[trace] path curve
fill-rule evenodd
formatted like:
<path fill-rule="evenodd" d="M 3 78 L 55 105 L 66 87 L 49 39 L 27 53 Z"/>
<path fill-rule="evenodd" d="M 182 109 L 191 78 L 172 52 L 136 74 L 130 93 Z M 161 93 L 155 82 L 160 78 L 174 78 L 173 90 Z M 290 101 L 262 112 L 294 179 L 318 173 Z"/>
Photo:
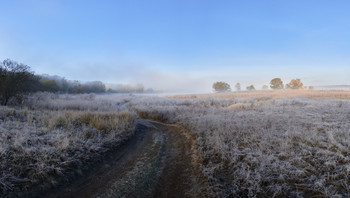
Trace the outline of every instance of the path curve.
<path fill-rule="evenodd" d="M 108 156 L 92 170 L 78 179 L 69 184 L 59 187 L 43 197 L 54 198 L 71 198 L 110 197 L 191 197 L 190 191 L 193 186 L 193 167 L 191 161 L 191 141 L 183 135 L 179 127 L 158 122 L 139 119 L 137 125 L 135 135 L 116 151 Z"/>

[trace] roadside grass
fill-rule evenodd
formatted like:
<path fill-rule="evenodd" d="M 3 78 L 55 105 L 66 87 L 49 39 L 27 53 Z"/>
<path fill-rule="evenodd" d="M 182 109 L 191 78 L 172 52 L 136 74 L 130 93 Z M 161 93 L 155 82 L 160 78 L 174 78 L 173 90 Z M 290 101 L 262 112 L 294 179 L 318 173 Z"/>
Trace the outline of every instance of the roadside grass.
<path fill-rule="evenodd" d="M 66 105 L 63 109 L 46 109 L 46 104 L 42 104 L 41 108 L 33 109 L 31 105 L 27 103 L 21 106 L 16 106 L 10 107 L 0 106 L 0 189 L 1 197 L 7 197 L 26 196 L 37 191 L 43 191 L 55 186 L 60 182 L 68 181 L 70 176 L 74 175 L 81 174 L 87 164 L 94 162 L 106 152 L 111 149 L 115 149 L 133 135 L 136 122 L 136 114 L 115 108 L 109 108 L 108 111 L 104 110 L 82 110 L 75 110 L 79 108 L 68 109 Z M 92 107 L 95 103 L 93 98 L 82 99 L 80 95 L 76 97 L 84 104 L 90 103 Z M 35 100 L 36 104 L 45 103 L 47 98 Z M 99 104 L 103 105 L 104 101 L 99 100 Z"/>
<path fill-rule="evenodd" d="M 62 111 L 47 119 L 47 127 L 51 129 L 58 128 L 68 129 L 71 128 L 80 128 L 84 126 L 104 132 L 109 133 L 125 127 L 129 124 L 132 124 L 134 119 L 133 115 L 128 112 L 115 113 L 107 112 L 84 112 L 66 111 Z"/>

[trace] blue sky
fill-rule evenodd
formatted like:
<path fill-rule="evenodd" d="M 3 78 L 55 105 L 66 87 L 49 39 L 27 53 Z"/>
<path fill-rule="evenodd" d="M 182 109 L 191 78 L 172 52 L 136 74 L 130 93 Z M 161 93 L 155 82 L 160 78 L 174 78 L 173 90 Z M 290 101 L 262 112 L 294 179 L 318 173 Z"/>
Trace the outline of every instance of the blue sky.
<path fill-rule="evenodd" d="M 228 81 L 232 86 L 238 81 L 244 86 L 253 84 L 258 88 L 276 76 L 287 82 L 293 78 L 301 78 L 305 85 L 350 84 L 350 1 L 327 0 L 249 0 L 245 1 L 203 0 L 125 0 L 78 1 L 58 0 L 45 1 L 35 0 L 20 1 L 14 0 L 8 1 L 0 0 L 0 59 L 10 58 L 29 65 L 37 73 L 54 74 L 83 81 L 94 80 L 116 83 L 143 83 L 147 87 L 168 90 L 211 91 L 211 84 L 217 80 Z"/>

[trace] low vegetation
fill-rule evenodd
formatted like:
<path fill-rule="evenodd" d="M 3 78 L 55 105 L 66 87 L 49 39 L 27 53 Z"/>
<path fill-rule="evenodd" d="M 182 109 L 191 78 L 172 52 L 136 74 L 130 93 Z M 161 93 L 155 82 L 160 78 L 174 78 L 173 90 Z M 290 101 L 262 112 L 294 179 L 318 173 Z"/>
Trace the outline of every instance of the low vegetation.
<path fill-rule="evenodd" d="M 350 125 L 348 121 L 350 117 L 350 104 L 349 100 L 336 99 L 337 91 L 333 94 L 334 99 L 312 97 L 314 93 L 310 93 L 310 98 L 272 98 L 265 91 L 265 96 L 257 97 L 235 98 L 234 94 L 229 98 L 222 99 L 210 97 L 200 99 L 153 99 L 152 101 L 144 99 L 133 102 L 139 111 L 146 117 L 157 118 L 167 122 L 180 124 L 188 128 L 190 133 L 196 137 L 197 146 L 200 151 L 199 162 L 206 180 L 201 191 L 203 197 L 350 197 L 349 184 L 350 163 L 349 152 Z"/>
<path fill-rule="evenodd" d="M 23 196 L 34 189 L 41 190 L 55 186 L 58 182 L 69 179 L 69 177 L 75 174 L 80 174 L 89 163 L 93 163 L 107 151 L 119 145 L 133 135 L 135 124 L 135 114 L 115 108 L 109 108 L 109 111 L 104 110 L 87 108 L 88 104 L 93 106 L 94 100 L 83 95 L 74 99 L 76 102 L 81 101 L 81 106 L 74 108 L 70 108 L 67 104 L 59 107 L 52 108 L 47 104 L 43 105 L 48 98 L 52 98 L 52 95 L 47 94 L 35 95 L 36 103 L 30 103 L 35 100 L 26 100 L 27 104 L 20 107 L 10 107 L 0 106 L 0 191 L 3 196 L 19 196 L 13 193 L 21 192 Z M 108 106 L 108 101 L 100 100 L 98 104 Z M 74 98 L 64 98 L 67 102 Z M 41 101 L 40 98 L 46 98 Z"/>
<path fill-rule="evenodd" d="M 78 172 L 82 165 L 112 147 L 127 139 L 132 133 L 137 115 L 142 118 L 176 124 L 185 128 L 184 134 L 193 138 L 197 151 L 192 162 L 200 167 L 200 187 L 191 190 L 198 192 L 203 197 L 349 197 L 350 175 L 349 141 L 350 135 L 350 100 L 350 92 L 346 91 L 280 90 L 282 91 L 265 91 L 179 96 L 170 97 L 115 96 L 35 94 L 27 98 L 21 107 L 1 107 L 0 121 L 0 155 L 1 159 L 0 186 L 1 191 L 4 195 L 14 191 L 25 191 L 36 185 L 44 187 L 55 185 L 57 178 L 65 177 L 69 172 Z"/>

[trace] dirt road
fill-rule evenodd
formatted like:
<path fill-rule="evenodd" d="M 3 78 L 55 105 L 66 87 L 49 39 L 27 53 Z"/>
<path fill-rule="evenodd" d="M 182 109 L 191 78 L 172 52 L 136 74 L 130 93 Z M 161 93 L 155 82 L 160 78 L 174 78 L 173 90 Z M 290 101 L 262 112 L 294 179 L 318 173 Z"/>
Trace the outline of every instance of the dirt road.
<path fill-rule="evenodd" d="M 143 120 L 138 120 L 136 135 L 116 151 L 108 156 L 95 167 L 80 178 L 68 184 L 66 184 L 43 196 L 43 197 L 60 198 L 67 198 L 112 197 L 190 197 L 189 191 L 194 186 L 192 177 L 194 168 L 191 164 L 191 141 L 183 135 L 178 127 L 174 125 L 168 125 L 158 122 Z"/>

